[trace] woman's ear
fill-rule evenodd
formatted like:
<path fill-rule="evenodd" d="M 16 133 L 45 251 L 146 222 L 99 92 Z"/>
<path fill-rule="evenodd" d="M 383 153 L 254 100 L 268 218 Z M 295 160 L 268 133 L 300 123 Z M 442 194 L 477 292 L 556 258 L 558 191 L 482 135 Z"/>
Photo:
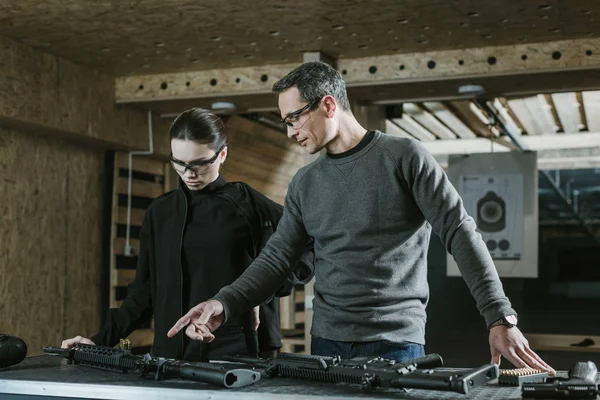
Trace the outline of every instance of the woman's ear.
<path fill-rule="evenodd" d="M 228 147 L 226 144 L 221 151 L 219 155 L 220 164 L 223 165 L 228 155 Z"/>

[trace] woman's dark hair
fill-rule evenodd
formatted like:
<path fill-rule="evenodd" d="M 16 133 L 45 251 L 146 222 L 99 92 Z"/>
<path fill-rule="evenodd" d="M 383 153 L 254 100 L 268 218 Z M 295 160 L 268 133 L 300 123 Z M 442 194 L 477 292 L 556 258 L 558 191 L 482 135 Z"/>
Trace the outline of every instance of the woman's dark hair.
<path fill-rule="evenodd" d="M 170 129 L 170 139 L 191 140 L 208 145 L 212 150 L 217 151 L 228 144 L 228 136 L 225 130 L 225 126 L 221 118 L 206 109 L 200 108 L 192 108 L 181 113 L 172 123 Z"/>

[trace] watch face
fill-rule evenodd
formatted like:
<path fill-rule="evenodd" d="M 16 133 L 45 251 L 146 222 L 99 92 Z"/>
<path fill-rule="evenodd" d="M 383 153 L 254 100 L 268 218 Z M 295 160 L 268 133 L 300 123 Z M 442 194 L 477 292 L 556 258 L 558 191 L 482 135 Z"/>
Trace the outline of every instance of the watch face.
<path fill-rule="evenodd" d="M 510 316 L 506 316 L 505 319 L 508 323 L 512 325 L 516 325 L 517 323 L 517 317 L 514 315 L 508 315 Z"/>

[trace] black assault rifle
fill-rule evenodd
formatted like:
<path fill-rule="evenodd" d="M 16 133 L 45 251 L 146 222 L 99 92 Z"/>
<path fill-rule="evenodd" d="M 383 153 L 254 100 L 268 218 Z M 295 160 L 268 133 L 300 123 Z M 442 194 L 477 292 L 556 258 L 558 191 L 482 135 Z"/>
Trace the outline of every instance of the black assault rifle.
<path fill-rule="evenodd" d="M 66 358 L 70 364 L 76 364 L 100 369 L 125 373 L 132 371 L 137 372 L 144 378 L 151 377 L 156 380 L 175 379 L 191 380 L 220 386 L 228 388 L 236 388 L 249 385 L 259 381 L 261 377 L 260 373 L 245 365 L 222 363 L 194 362 L 188 362 L 171 359 L 152 357 L 148 354 L 142 356 L 132 354 L 130 350 L 126 350 L 93 345 L 78 344 L 69 349 L 46 346 L 43 349 L 46 353 Z"/>
<path fill-rule="evenodd" d="M 472 389 L 498 378 L 499 374 L 498 366 L 494 364 L 487 364 L 479 368 L 469 369 L 442 369 L 443 359 L 437 354 L 430 354 L 420 358 L 414 359 L 406 363 L 400 363 L 379 357 L 362 357 L 344 360 L 339 357 L 330 357 L 306 355 L 287 353 L 280 353 L 275 359 L 260 359 L 248 357 L 232 356 L 225 356 L 224 360 L 245 364 L 250 367 L 264 369 L 263 373 L 268 377 L 283 377 L 334 383 L 360 384 L 363 389 L 368 391 L 378 387 L 388 387 L 406 389 L 419 389 L 449 391 L 466 394 Z"/>

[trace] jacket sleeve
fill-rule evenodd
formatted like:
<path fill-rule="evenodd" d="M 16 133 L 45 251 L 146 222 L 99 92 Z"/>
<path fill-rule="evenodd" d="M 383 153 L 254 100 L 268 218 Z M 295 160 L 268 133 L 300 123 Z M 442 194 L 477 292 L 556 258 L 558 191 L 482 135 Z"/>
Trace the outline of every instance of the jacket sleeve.
<path fill-rule="evenodd" d="M 314 240 L 309 238 L 304 251 L 299 261 L 293 266 L 293 270 L 284 283 L 274 295 L 278 297 L 284 297 L 290 295 L 295 285 L 304 285 L 310 282 L 314 276 Z M 271 236 L 275 231 L 283 213 L 283 206 L 269 199 L 265 196 L 259 193 L 259 195 L 264 202 L 267 212 L 267 216 L 263 218 L 263 225 L 261 239 L 259 248 L 261 251 Z"/>
<path fill-rule="evenodd" d="M 133 283 L 129 285 L 127 295 L 122 304 L 119 308 L 113 308 L 108 310 L 105 321 L 99 332 L 90 338 L 97 345 L 112 347 L 135 330 L 150 319 L 153 314 L 151 298 L 150 275 L 150 255 L 149 247 L 151 244 L 151 224 L 148 210 L 145 216 L 140 233 L 140 250 L 138 256 L 135 279 Z"/>
<path fill-rule="evenodd" d="M 258 329 L 258 338 L 259 352 L 266 353 L 282 348 L 280 317 L 280 297 L 290 296 L 295 285 L 308 283 L 314 277 L 314 249 L 312 237 L 307 243 L 305 250 L 300 259 L 294 267 L 292 272 L 284 283 L 271 298 L 260 305 L 260 318 L 261 322 Z M 261 212 L 261 233 L 258 248 L 260 252 L 277 228 L 277 226 L 283 214 L 283 207 L 279 204 L 269 199 L 265 196 L 254 190 L 256 201 L 261 203 L 262 207 L 258 207 Z"/>

